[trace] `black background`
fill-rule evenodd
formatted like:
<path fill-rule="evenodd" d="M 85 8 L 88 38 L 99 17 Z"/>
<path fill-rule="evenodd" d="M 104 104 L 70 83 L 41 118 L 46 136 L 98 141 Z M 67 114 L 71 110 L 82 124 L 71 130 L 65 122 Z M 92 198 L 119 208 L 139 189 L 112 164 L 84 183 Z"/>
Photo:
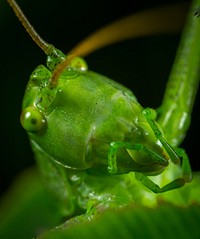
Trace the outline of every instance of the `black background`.
<path fill-rule="evenodd" d="M 0 100 L 0 108 L 1 112 L 0 123 L 0 188 L 1 192 L 5 191 L 16 176 L 24 169 L 35 163 L 26 133 L 22 128 L 19 121 L 21 109 L 21 103 L 26 84 L 33 69 L 40 64 L 45 64 L 46 56 L 33 42 L 21 25 L 8 5 L 6 1 L 1 0 L 0 5 L 0 83 L 1 87 Z M 92 54 L 86 58 L 90 69 L 107 76 L 123 84 L 132 89 L 139 101 L 144 107 L 149 106 L 155 108 L 160 105 L 166 83 L 173 61 L 180 37 L 180 33 L 175 35 L 151 37 L 133 40 L 107 47 Z M 77 1 L 59 0 L 55 1 L 49 0 L 34 0 L 30 1 L 18 0 L 19 4 L 30 21 L 43 38 L 64 52 L 68 52 L 72 47 L 90 33 L 102 26 L 118 18 L 143 9 L 174 2 L 176 1 L 145 1 L 125 0 L 121 1 L 115 0 L 103 0 L 99 1 L 89 0 L 75 0 Z M 198 153 L 200 128 L 199 124 L 200 120 L 199 107 L 199 92 L 194 107 L 191 125 L 183 145 L 190 157 L 193 170 L 200 170 L 199 157 Z"/>

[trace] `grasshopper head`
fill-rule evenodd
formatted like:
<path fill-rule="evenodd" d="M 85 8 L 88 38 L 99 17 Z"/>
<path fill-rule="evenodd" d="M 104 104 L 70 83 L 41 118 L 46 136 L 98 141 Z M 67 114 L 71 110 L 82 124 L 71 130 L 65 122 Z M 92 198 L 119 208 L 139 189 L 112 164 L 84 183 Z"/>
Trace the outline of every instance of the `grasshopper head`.
<path fill-rule="evenodd" d="M 169 158 L 168 152 L 171 152 L 165 141 L 161 141 L 162 137 L 156 135 L 157 125 L 151 126 L 152 118 L 143 114 L 143 109 L 136 100 L 133 94 L 129 92 L 126 88 L 121 86 L 107 78 L 87 70 L 86 64 L 81 58 L 74 58 L 69 67 L 60 76 L 56 84 L 52 85 L 51 79 L 52 74 L 45 66 L 38 66 L 31 76 L 26 91 L 23 102 L 23 111 L 21 117 L 21 122 L 23 126 L 27 131 L 33 145 L 36 145 L 37 149 L 46 152 L 52 159 L 66 167 L 80 170 L 108 164 L 108 153 L 111 142 L 127 142 L 133 144 L 132 148 L 126 145 L 117 152 L 117 164 L 124 169 L 120 172 L 131 171 L 138 171 L 150 173 L 158 172 L 167 166 Z M 141 150 L 135 149 L 135 145 L 143 146 Z M 165 143 L 163 148 L 163 142 Z"/>

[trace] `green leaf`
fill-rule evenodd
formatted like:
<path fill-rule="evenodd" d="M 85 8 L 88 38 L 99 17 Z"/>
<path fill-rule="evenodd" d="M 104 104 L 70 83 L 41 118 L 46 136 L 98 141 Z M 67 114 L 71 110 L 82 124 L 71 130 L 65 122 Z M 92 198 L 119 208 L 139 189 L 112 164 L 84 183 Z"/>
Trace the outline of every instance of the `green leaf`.
<path fill-rule="evenodd" d="M 21 239 L 30 238 L 41 235 L 39 238 L 45 239 L 48 238 L 76 238 L 81 235 L 82 239 L 87 238 L 125 238 L 189 238 L 200 238 L 200 229 L 199 225 L 200 219 L 200 173 L 195 173 L 192 183 L 186 185 L 180 189 L 174 190 L 157 195 L 153 193 L 149 193 L 149 207 L 146 201 L 142 201 L 142 194 L 138 199 L 137 203 L 126 207 L 114 210 L 109 209 L 99 215 L 95 220 L 75 223 L 77 218 L 70 220 L 73 222 L 67 221 L 60 225 L 64 221 L 55 202 L 43 188 L 39 175 L 34 168 L 23 173 L 15 182 L 9 191 L 0 202 L 0 238 L 10 238 Z M 156 203 L 151 204 L 151 201 L 156 201 Z M 144 188 L 139 182 L 139 186 Z"/>
<path fill-rule="evenodd" d="M 97 239 L 104 238 L 124 238 L 128 239 L 137 238 L 168 238 L 172 239 L 183 238 L 200 238 L 200 229 L 199 225 L 200 215 L 200 207 L 195 205 L 185 208 L 178 207 L 168 204 L 164 204 L 154 209 L 142 207 L 136 208 L 126 208 L 122 210 L 112 211 L 108 211 L 101 215 L 99 219 L 94 221 L 90 223 L 86 223 L 80 224 L 69 229 L 62 230 L 58 231 L 52 231 L 39 238 L 43 239 L 66 238 L 75 239 L 81 237 L 83 239 L 93 238 Z"/>

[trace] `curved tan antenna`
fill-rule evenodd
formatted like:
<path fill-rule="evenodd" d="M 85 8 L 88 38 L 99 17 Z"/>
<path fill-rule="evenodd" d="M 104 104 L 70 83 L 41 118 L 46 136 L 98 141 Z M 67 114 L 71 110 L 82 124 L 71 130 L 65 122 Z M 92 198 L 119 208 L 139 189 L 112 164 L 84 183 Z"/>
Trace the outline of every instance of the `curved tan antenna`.
<path fill-rule="evenodd" d="M 76 56 L 85 56 L 93 52 L 98 49 L 114 43 L 129 39 L 143 36 L 159 34 L 174 33 L 180 31 L 184 24 L 188 7 L 188 3 L 179 3 L 177 4 L 169 5 L 147 10 L 128 16 L 106 26 L 98 30 L 86 38 L 74 47 L 68 54 L 71 58 L 68 58 L 57 66 L 53 74 L 52 82 L 55 82 L 62 72 L 69 64 L 71 59 Z"/>
<path fill-rule="evenodd" d="M 112 23 L 98 30 L 82 41 L 73 48 L 68 54 L 72 54 L 80 56 L 85 56 L 93 52 L 98 49 L 108 45 L 129 39 L 144 36 L 156 34 L 172 33 L 177 32 L 181 30 L 184 24 L 186 15 L 188 8 L 188 3 L 179 3 L 176 4 L 160 7 L 143 11 L 126 17 Z"/>

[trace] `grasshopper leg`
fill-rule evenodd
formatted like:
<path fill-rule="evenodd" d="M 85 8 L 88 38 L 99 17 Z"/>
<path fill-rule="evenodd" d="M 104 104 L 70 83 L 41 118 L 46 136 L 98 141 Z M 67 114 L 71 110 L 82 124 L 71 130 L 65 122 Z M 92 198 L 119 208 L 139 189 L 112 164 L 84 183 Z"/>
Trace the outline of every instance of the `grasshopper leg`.
<path fill-rule="evenodd" d="M 183 176 L 182 178 L 178 178 L 169 183 L 162 187 L 160 187 L 155 183 L 147 176 L 141 172 L 135 172 L 136 179 L 138 180 L 145 186 L 153 192 L 156 193 L 160 193 L 164 192 L 181 187 L 187 182 L 188 182 L 191 176 L 191 170 L 190 172 L 189 162 L 186 153 L 181 149 L 176 150 L 183 159 L 183 165 L 182 163 L 183 171 Z M 160 163 L 166 166 L 166 161 L 150 149 L 140 144 L 133 144 L 126 142 L 112 142 L 110 146 L 110 149 L 108 155 L 108 169 L 109 173 L 113 174 L 117 172 L 117 151 L 118 149 L 123 147 L 130 150 L 140 150 L 154 157 L 155 161 L 155 163 Z"/>
<path fill-rule="evenodd" d="M 187 183 L 191 182 L 192 178 L 192 172 L 187 154 L 186 153 L 183 149 L 177 147 L 176 152 L 178 155 L 178 156 L 182 158 L 182 170 L 183 174 L 182 178 L 178 178 L 169 183 L 162 187 L 160 187 L 156 184 L 150 179 L 145 175 L 141 173 L 136 172 L 135 175 L 138 180 L 145 186 L 155 193 L 162 193 L 170 190 L 175 189 L 182 187 L 185 183 Z"/>
<path fill-rule="evenodd" d="M 135 144 L 127 142 L 113 142 L 110 144 L 110 148 L 108 154 L 108 171 L 110 174 L 114 174 L 117 173 L 117 152 L 120 148 L 124 148 L 128 150 L 134 150 L 141 151 L 147 154 L 147 158 L 149 154 L 150 157 L 151 156 L 152 159 L 154 159 L 155 164 L 159 164 L 162 168 L 162 166 L 165 167 L 168 165 L 168 161 L 164 158 L 158 154 L 148 147 L 144 145 L 135 143 Z M 145 170 L 146 171 L 153 171 L 152 164 L 150 165 L 141 165 L 141 171 Z M 133 170 L 134 172 L 134 169 Z"/>

